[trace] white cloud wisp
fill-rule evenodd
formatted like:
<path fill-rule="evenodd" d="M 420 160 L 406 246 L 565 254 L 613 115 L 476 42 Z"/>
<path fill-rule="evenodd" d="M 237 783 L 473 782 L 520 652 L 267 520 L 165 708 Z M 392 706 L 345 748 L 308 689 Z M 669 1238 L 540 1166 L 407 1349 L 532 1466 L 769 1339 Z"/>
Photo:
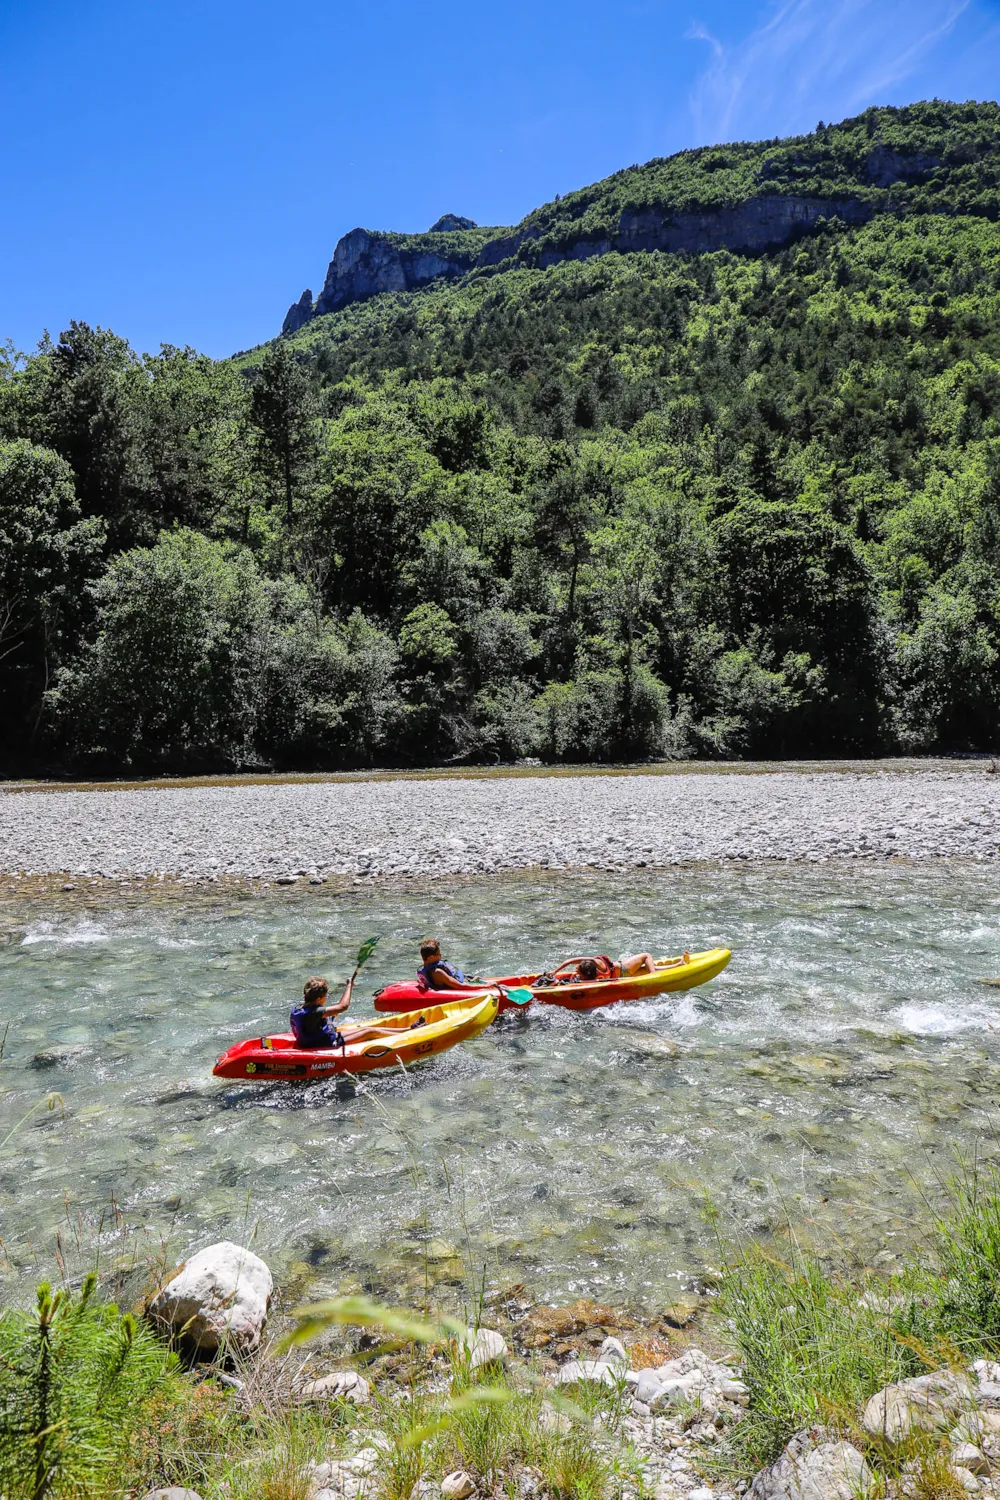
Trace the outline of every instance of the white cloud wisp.
<path fill-rule="evenodd" d="M 696 82 L 691 102 L 700 139 L 706 142 L 794 133 L 813 128 L 818 116 L 834 119 L 858 112 L 872 102 L 885 102 L 885 93 L 912 75 L 924 59 L 949 36 L 972 0 L 783 0 L 766 20 L 735 46 L 725 47 L 698 22 L 689 27 L 687 38 L 711 46 L 712 60 Z"/>

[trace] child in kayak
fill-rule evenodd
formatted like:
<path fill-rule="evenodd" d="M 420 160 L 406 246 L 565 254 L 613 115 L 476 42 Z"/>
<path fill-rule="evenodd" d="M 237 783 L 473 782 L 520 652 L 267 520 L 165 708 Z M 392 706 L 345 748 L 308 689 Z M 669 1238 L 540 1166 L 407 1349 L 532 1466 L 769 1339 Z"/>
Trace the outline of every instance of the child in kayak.
<path fill-rule="evenodd" d="M 350 1006 L 355 975 L 348 980 L 340 1001 L 333 1005 L 324 1005 L 328 995 L 328 986 L 326 980 L 320 976 L 312 976 L 305 982 L 302 1006 L 292 1009 L 290 1023 L 299 1047 L 308 1050 L 342 1047 L 345 1041 L 335 1026 L 330 1024 L 328 1018 L 336 1017 L 346 1011 Z"/>
<path fill-rule="evenodd" d="M 566 978 L 560 975 L 560 982 L 567 983 L 605 981 L 646 973 L 655 973 L 657 967 L 655 959 L 649 952 L 622 957 L 617 963 L 605 955 L 594 958 L 584 958 L 578 961 L 576 969 Z"/>
<path fill-rule="evenodd" d="M 465 987 L 472 981 L 454 966 L 442 959 L 439 941 L 428 937 L 420 946 L 420 955 L 424 965 L 418 970 L 418 979 L 422 979 L 430 989 L 453 989 Z"/>

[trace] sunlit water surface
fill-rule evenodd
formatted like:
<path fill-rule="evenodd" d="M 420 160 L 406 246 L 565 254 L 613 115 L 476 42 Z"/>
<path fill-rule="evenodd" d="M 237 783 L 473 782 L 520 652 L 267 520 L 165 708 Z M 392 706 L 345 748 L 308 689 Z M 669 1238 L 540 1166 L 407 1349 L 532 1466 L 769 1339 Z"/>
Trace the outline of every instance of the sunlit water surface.
<path fill-rule="evenodd" d="M 11 1022 L 0 1074 L 0 1299 L 63 1259 L 71 1270 L 99 1250 L 106 1263 L 144 1244 L 172 1259 L 211 1239 L 251 1235 L 292 1297 L 367 1287 L 403 1301 L 431 1282 L 447 1300 L 470 1272 L 525 1281 L 540 1299 L 579 1295 L 654 1307 L 717 1261 L 716 1226 L 767 1235 L 789 1217 L 822 1252 L 844 1245 L 882 1262 L 913 1235 L 958 1154 L 991 1139 L 1000 1067 L 1000 990 L 978 982 L 1000 972 L 1000 895 L 992 869 L 942 866 L 675 872 L 668 875 L 521 878 L 416 889 L 295 892 L 90 905 L 80 896 L 0 908 L 0 1018 Z M 360 990 L 360 1015 L 374 986 L 416 968 L 415 944 L 431 930 L 473 971 L 501 971 L 582 952 L 732 946 L 731 968 L 704 989 L 581 1016 L 549 1009 L 505 1017 L 479 1039 L 411 1072 L 372 1076 L 354 1097 L 342 1085 L 232 1084 L 211 1078 L 214 1057 L 235 1039 L 281 1028 L 305 974 L 319 970 L 336 982 L 369 932 L 386 934 Z M 56 1044 L 79 1049 L 47 1070 L 31 1060 Z M 26 1115 L 53 1089 L 62 1102 Z"/>

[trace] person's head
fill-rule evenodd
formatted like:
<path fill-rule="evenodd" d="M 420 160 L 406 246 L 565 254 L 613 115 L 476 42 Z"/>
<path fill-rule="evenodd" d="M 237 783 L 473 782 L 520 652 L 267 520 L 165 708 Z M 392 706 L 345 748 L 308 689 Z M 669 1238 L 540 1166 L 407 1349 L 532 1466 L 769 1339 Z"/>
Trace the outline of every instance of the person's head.
<path fill-rule="evenodd" d="M 425 963 L 433 961 L 441 958 L 441 950 L 438 940 L 431 938 L 427 938 L 422 943 L 420 947 L 420 954 L 422 959 Z"/>
<path fill-rule="evenodd" d="M 328 986 L 326 980 L 320 976 L 310 976 L 304 986 L 304 1004 L 309 1005 L 322 1005 L 328 994 Z"/>
<path fill-rule="evenodd" d="M 595 959 L 591 958 L 585 958 L 579 963 L 578 970 L 581 979 L 588 981 L 596 980 L 598 976 L 598 965 Z"/>

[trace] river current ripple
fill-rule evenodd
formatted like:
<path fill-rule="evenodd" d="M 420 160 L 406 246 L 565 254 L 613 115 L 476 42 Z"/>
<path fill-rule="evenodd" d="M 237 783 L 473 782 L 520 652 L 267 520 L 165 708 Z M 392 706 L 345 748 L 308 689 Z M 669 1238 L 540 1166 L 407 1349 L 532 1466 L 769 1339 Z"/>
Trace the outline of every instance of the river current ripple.
<path fill-rule="evenodd" d="M 1000 894 L 991 868 L 943 862 L 931 865 L 703 869 L 662 874 L 525 876 L 423 887 L 211 896 L 10 903 L 0 910 L 0 1027 L 10 1021 L 0 1075 L 0 1300 L 57 1265 L 149 1253 L 175 1259 L 209 1240 L 250 1236 L 292 1298 L 368 1288 L 402 1302 L 431 1282 L 446 1301 L 473 1275 L 526 1282 L 540 1300 L 580 1295 L 656 1308 L 718 1262 L 717 1234 L 780 1235 L 786 1222 L 822 1254 L 850 1250 L 884 1265 L 914 1237 L 960 1154 L 992 1149 L 1000 1065 L 1000 991 L 979 981 L 1000 974 Z M 417 941 L 435 931 L 458 961 L 485 972 L 591 951 L 733 947 L 731 968 L 704 989 L 581 1016 L 551 1010 L 507 1017 L 476 1041 L 409 1073 L 372 1077 L 356 1095 L 332 1082 L 313 1086 L 224 1084 L 209 1075 L 215 1056 L 236 1038 L 282 1028 L 306 973 L 344 976 L 362 938 L 385 934 L 355 1008 L 365 1015 L 374 986 L 415 968 Z"/>

